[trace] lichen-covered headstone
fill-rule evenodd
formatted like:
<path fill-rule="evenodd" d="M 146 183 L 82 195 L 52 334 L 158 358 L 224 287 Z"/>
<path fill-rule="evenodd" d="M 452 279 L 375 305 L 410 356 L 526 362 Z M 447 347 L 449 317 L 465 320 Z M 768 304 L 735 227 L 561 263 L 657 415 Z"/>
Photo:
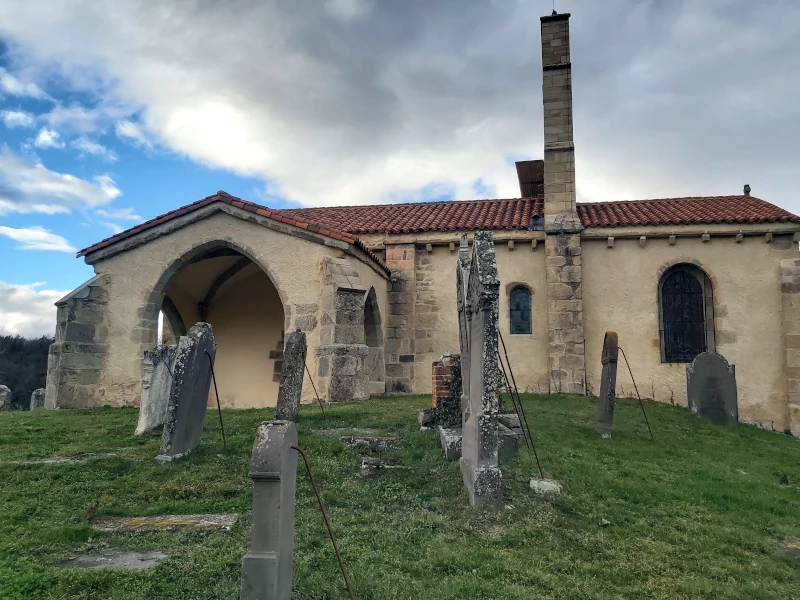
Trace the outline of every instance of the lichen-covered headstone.
<path fill-rule="evenodd" d="M 687 381 L 687 394 L 689 407 L 692 412 L 716 424 L 734 423 L 738 421 L 738 399 L 734 365 L 730 365 L 726 359 L 720 354 L 708 352 L 704 352 L 695 357 L 693 362 L 686 365 Z"/>
<path fill-rule="evenodd" d="M 600 390 L 597 402 L 598 414 L 596 430 L 604 438 L 610 438 L 612 434 L 614 413 L 616 380 L 618 357 L 618 334 L 610 331 L 605 333 L 601 360 L 602 368 Z"/>
<path fill-rule="evenodd" d="M 290 421 L 262 422 L 257 431 L 251 457 L 250 476 L 254 483 L 252 517 L 251 547 L 243 559 L 240 600 L 290 600 L 292 587 L 297 451 L 291 448 L 297 444 L 296 425 Z"/>
<path fill-rule="evenodd" d="M 33 411 L 45 409 L 45 397 L 46 391 L 44 388 L 40 388 L 33 391 L 31 397 L 29 410 Z"/>
<path fill-rule="evenodd" d="M 11 389 L 4 385 L 0 385 L 0 411 L 7 411 L 11 409 Z"/>
<path fill-rule="evenodd" d="M 192 450 L 199 444 L 202 433 L 212 375 L 211 364 L 215 357 L 215 347 L 211 325 L 204 323 L 196 323 L 185 336 L 180 337 L 173 369 L 173 380 L 162 437 L 160 455 L 155 458 L 159 462 L 169 462 L 186 454 Z"/>
<path fill-rule="evenodd" d="M 461 409 L 463 414 L 461 472 L 471 506 L 477 508 L 502 508 L 501 472 L 498 466 L 498 408 L 499 373 L 497 368 L 498 346 L 499 280 L 492 234 L 490 231 L 477 231 L 474 236 L 472 257 L 466 289 L 462 306 L 463 278 L 460 259 L 457 275 L 457 288 L 459 296 L 459 324 L 466 329 L 466 348 L 461 348 L 462 364 L 462 376 L 465 399 Z M 465 372 L 465 355 L 467 368 Z"/>
<path fill-rule="evenodd" d="M 166 418 L 168 404 L 173 384 L 173 366 L 178 348 L 172 345 L 159 345 L 152 350 L 144 351 L 143 368 L 142 395 L 138 422 L 134 435 L 142 435 L 163 424 Z"/>
<path fill-rule="evenodd" d="M 287 338 L 284 351 L 281 378 L 275 415 L 276 420 L 284 420 L 295 421 L 299 411 L 307 352 L 306 338 L 305 334 L 299 330 L 291 333 Z"/>

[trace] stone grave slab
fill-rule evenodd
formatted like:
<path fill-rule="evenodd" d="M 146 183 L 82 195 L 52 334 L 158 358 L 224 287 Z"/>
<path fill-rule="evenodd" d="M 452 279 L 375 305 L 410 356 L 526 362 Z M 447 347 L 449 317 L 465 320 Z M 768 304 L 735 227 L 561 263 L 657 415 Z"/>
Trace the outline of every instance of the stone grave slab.
<path fill-rule="evenodd" d="M 610 438 L 612 434 L 615 400 L 616 380 L 618 356 L 618 337 L 616 332 L 607 331 L 605 334 L 601 359 L 602 370 L 601 377 L 600 391 L 597 401 L 598 415 L 597 419 L 596 430 L 604 438 Z"/>
<path fill-rule="evenodd" d="M 401 461 L 398 459 L 384 459 L 373 457 L 363 457 L 360 472 L 361 477 L 368 478 L 378 476 L 383 470 L 404 468 Z"/>
<path fill-rule="evenodd" d="M 28 465 L 39 464 L 57 465 L 58 464 L 83 464 L 90 460 L 120 456 L 115 453 L 94 454 L 96 453 L 83 453 L 68 457 L 57 457 L 34 458 L 21 460 L 7 461 L 0 464 Z"/>
<path fill-rule="evenodd" d="M 503 506 L 501 488 L 501 472 L 498 466 L 498 451 L 499 371 L 497 367 L 498 353 L 499 280 L 492 233 L 488 231 L 477 231 L 474 236 L 468 278 L 465 283 L 461 258 L 464 242 L 463 237 L 457 269 L 457 299 L 461 340 L 465 347 L 461 347 L 462 386 L 465 394 L 462 403 L 462 455 L 460 461 L 462 477 L 472 508 L 499 508 Z"/>
<path fill-rule="evenodd" d="M 202 434 L 211 381 L 211 369 L 209 358 L 213 361 L 215 357 L 215 347 L 211 325 L 204 323 L 196 323 L 179 341 L 173 371 L 173 380 L 162 437 L 160 455 L 155 459 L 162 463 L 171 461 L 187 454 L 199 444 Z"/>
<path fill-rule="evenodd" d="M 156 532 L 173 531 L 187 529 L 218 529 L 229 530 L 238 520 L 237 514 L 220 514 L 180 515 L 145 516 L 135 517 L 111 517 L 100 519 L 91 523 L 91 528 L 98 531 L 107 532 Z"/>
<path fill-rule="evenodd" d="M 177 351 L 177 347 L 173 345 L 158 345 L 152 350 L 145 351 L 143 361 L 142 396 L 137 426 L 134 435 L 142 435 L 156 428 L 165 422 L 169 400 L 173 384 L 173 369 Z"/>
<path fill-rule="evenodd" d="M 6 411 L 11 410 L 11 389 L 4 385 L 0 385 L 0 411 Z"/>
<path fill-rule="evenodd" d="M 154 551 L 140 552 L 105 548 L 76 555 L 67 560 L 57 563 L 56 566 L 67 568 L 109 569 L 122 570 L 140 570 L 150 568 L 168 557 L 165 553 Z"/>
<path fill-rule="evenodd" d="M 240 600 L 290 600 L 292 590 L 296 479 L 298 454 L 292 447 L 297 445 L 297 432 L 295 423 L 290 421 L 262 422 L 257 431 L 251 457 L 250 476 L 254 483 L 251 546 L 242 561 Z"/>
<path fill-rule="evenodd" d="M 560 483 L 554 480 L 537 478 L 532 478 L 530 481 L 530 488 L 536 493 L 542 495 L 559 495 L 562 491 L 562 487 Z"/>
<path fill-rule="evenodd" d="M 519 443 L 517 434 L 511 429 L 498 422 L 498 460 L 505 462 L 517 458 L 519 451 Z"/>
<path fill-rule="evenodd" d="M 462 432 L 461 428 L 451 428 L 439 427 L 440 437 L 440 441 L 446 460 L 451 461 L 455 461 L 460 459 L 462 454 Z"/>
<path fill-rule="evenodd" d="M 305 334 L 298 329 L 287 336 L 283 357 L 281 378 L 275 415 L 275 420 L 286 420 L 295 421 L 299 412 L 306 361 L 307 349 Z"/>
<path fill-rule="evenodd" d="M 40 388 L 33 391 L 31 397 L 29 409 L 31 411 L 44 410 L 45 406 L 45 394 L 46 390 L 44 388 Z"/>
<path fill-rule="evenodd" d="M 346 433 L 353 435 L 372 436 L 380 436 L 382 432 L 381 430 L 370 428 L 331 428 L 329 429 L 317 429 L 311 430 L 311 434 L 319 435 L 340 436 Z"/>
<path fill-rule="evenodd" d="M 366 437 L 344 436 L 339 439 L 348 447 L 353 448 L 362 447 L 367 448 L 373 451 L 383 451 L 401 448 L 404 442 L 398 438 L 390 437 Z"/>
<path fill-rule="evenodd" d="M 715 424 L 724 424 L 738 422 L 738 398 L 735 374 L 735 366 L 730 364 L 721 354 L 704 352 L 695 357 L 693 362 L 686 365 L 688 405 L 691 411 Z"/>

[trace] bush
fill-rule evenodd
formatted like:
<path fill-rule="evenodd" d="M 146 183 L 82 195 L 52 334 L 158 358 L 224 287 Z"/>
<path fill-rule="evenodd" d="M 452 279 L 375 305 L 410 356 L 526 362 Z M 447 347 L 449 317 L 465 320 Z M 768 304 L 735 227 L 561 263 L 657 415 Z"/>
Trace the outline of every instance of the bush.
<path fill-rule="evenodd" d="M 0 384 L 9 387 L 12 391 L 11 402 L 17 409 L 28 409 L 32 392 L 36 389 L 45 387 L 48 350 L 54 339 L 46 336 L 36 339 L 26 339 L 18 335 L 16 336 L 0 336 Z"/>

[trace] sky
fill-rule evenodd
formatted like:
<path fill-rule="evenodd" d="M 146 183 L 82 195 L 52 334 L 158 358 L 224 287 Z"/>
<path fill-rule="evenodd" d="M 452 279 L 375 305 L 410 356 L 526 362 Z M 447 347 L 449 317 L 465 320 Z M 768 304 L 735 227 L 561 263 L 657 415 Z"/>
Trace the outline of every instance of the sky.
<path fill-rule="evenodd" d="M 75 252 L 130 226 L 222 190 L 274 208 L 519 196 L 514 160 L 543 157 L 539 17 L 553 11 L 570 12 L 578 201 L 594 201 L 739 194 L 748 182 L 753 195 L 800 214 L 795 180 L 800 155 L 800 1 L 782 0 L 406 0 L 397 3 L 383 0 L 177 0 L 170 2 L 119 0 L 0 0 L 0 334 L 43 335 L 55 332 L 55 301 L 94 275 Z"/>

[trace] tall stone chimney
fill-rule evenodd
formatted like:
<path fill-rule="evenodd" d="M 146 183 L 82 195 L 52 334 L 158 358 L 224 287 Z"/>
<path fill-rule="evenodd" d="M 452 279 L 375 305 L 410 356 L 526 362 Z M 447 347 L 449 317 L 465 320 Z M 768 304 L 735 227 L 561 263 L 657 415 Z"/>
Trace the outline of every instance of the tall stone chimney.
<path fill-rule="evenodd" d="M 570 14 L 558 14 L 541 17 L 545 154 L 544 165 L 544 215 L 549 347 L 551 392 L 585 393 L 585 346 L 582 303 L 582 274 L 581 223 L 577 213 L 576 202 L 572 111 L 572 93 L 568 19 Z"/>
<path fill-rule="evenodd" d="M 582 227 L 577 215 L 576 204 L 573 129 L 571 64 L 570 60 L 569 13 L 559 14 L 541 17 L 544 126 L 545 145 L 544 150 L 544 211 L 546 231 L 580 231 Z"/>

